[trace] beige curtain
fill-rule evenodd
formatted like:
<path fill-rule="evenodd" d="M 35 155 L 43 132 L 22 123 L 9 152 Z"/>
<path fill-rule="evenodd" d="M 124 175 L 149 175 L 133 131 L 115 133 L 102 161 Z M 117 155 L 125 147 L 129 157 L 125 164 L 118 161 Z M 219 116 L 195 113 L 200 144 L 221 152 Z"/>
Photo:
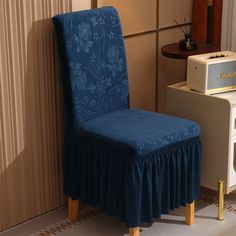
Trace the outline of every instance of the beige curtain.
<path fill-rule="evenodd" d="M 55 53 L 53 29 L 51 17 L 58 13 L 70 11 L 72 7 L 71 0 L 0 0 L 0 231 L 56 208 L 64 204 L 64 199 L 62 187 L 62 111 L 58 68 Z"/>
<path fill-rule="evenodd" d="M 234 0 L 224 0 L 223 3 L 223 8 L 222 27 L 222 32 L 221 49 L 224 50 L 228 50 L 236 52 L 236 1 Z"/>

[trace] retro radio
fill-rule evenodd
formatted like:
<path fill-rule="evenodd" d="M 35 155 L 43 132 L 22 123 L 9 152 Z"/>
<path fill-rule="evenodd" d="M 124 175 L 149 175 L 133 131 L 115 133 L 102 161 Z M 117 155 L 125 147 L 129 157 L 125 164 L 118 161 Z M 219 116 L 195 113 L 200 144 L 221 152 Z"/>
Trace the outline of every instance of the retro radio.
<path fill-rule="evenodd" d="M 222 51 L 220 52 L 201 54 L 188 57 L 187 66 L 187 85 L 190 89 L 207 94 L 212 94 L 232 90 L 236 90 L 236 53 L 228 51 Z"/>

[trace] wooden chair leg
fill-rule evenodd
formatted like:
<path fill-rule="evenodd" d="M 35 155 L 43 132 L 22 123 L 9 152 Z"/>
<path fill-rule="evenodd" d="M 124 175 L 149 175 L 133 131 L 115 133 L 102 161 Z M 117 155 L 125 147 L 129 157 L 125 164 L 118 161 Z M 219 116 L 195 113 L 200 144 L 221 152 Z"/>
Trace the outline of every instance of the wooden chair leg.
<path fill-rule="evenodd" d="M 222 221 L 223 219 L 224 221 L 224 181 L 220 180 L 219 181 L 218 185 L 219 193 L 218 208 L 218 220 Z"/>
<path fill-rule="evenodd" d="M 76 221 L 78 218 L 78 214 L 79 200 L 73 200 L 70 196 L 68 199 L 68 218 L 72 221 Z"/>
<path fill-rule="evenodd" d="M 191 202 L 193 203 L 187 204 L 186 208 L 185 221 L 186 224 L 191 225 L 194 223 L 194 218 L 195 206 L 195 202 Z"/>
<path fill-rule="evenodd" d="M 139 236 L 140 235 L 139 232 L 139 227 L 135 227 L 137 228 L 129 228 L 129 236 Z"/>

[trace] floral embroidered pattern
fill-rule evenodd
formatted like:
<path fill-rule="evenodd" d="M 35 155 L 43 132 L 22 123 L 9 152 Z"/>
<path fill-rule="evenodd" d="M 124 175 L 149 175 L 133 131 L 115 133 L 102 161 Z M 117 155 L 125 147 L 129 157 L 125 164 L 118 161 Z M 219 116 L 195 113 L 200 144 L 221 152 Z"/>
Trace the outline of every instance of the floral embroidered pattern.
<path fill-rule="evenodd" d="M 71 68 L 72 74 L 76 76 L 76 79 L 74 80 L 72 80 L 72 89 L 73 91 L 77 91 L 86 89 L 87 80 L 87 76 L 86 72 L 85 72 L 80 69 L 81 65 L 77 63 L 76 65 L 75 63 L 75 65 L 71 63 Z"/>
<path fill-rule="evenodd" d="M 123 38 L 120 23 L 119 16 L 116 10 L 111 7 L 105 8 L 78 12 L 63 14 L 54 17 L 54 21 L 59 22 L 60 27 L 57 28 L 59 34 L 63 41 L 63 46 L 60 50 L 63 58 L 70 64 L 64 67 L 65 69 L 64 83 L 71 84 L 64 89 L 65 101 L 72 93 L 72 103 L 68 115 L 73 114 L 72 120 L 76 123 L 71 126 L 79 126 L 84 122 L 110 112 L 128 108 L 129 104 L 129 97 L 126 60 Z"/>
<path fill-rule="evenodd" d="M 74 37 L 77 44 L 77 52 L 81 52 L 83 50 L 87 53 L 89 53 L 90 48 L 92 47 L 93 43 L 91 40 L 92 34 L 90 27 L 90 25 L 86 23 L 82 22 L 78 27 L 78 35 L 75 34 Z"/>
<path fill-rule="evenodd" d="M 124 62 L 124 58 L 119 56 L 122 52 L 115 46 L 113 46 L 108 49 L 107 56 L 110 63 L 108 66 L 108 67 L 112 72 L 112 76 L 115 77 L 117 73 L 118 71 L 118 73 L 122 71 Z"/>

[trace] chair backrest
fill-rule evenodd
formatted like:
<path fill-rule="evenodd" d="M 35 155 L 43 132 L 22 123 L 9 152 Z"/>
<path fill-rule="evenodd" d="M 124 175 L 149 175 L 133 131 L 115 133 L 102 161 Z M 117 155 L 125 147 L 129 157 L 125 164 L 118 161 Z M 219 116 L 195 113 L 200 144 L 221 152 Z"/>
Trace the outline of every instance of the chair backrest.
<path fill-rule="evenodd" d="M 102 8 L 63 14 L 53 17 L 53 21 L 56 31 L 62 71 L 62 75 L 64 99 L 66 118 L 66 125 L 69 130 L 80 127 L 83 122 L 93 119 L 101 115 L 123 109 L 129 108 L 129 101 L 128 80 L 126 59 L 123 38 L 119 16 L 115 8 L 109 7 Z"/>

